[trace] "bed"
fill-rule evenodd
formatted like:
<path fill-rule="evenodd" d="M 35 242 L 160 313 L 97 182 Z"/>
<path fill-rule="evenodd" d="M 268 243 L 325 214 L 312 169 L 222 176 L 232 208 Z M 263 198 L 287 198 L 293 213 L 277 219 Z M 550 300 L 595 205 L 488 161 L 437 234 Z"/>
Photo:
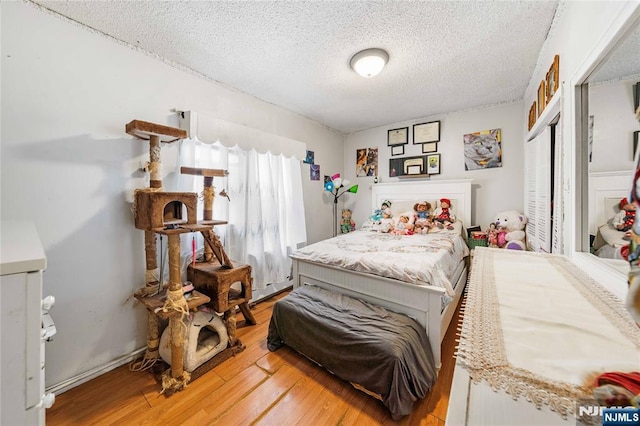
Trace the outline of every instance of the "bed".
<path fill-rule="evenodd" d="M 274 351 L 286 345 L 327 369 L 338 377 L 353 384 L 358 389 L 381 401 L 390 410 L 393 420 L 398 420 L 412 411 L 415 402 L 425 397 L 435 382 L 436 374 L 431 352 L 425 349 L 429 344 L 424 328 L 411 318 L 345 295 L 329 291 L 316 286 L 301 286 L 274 304 L 268 333 L 267 346 L 270 351 Z"/>
<path fill-rule="evenodd" d="M 631 170 L 621 172 L 609 172 L 591 173 L 589 177 L 589 233 L 595 236 L 592 247 L 594 254 L 602 259 L 613 259 L 614 261 L 625 262 L 622 255 L 622 248 L 629 245 L 629 240 L 625 238 L 625 234 L 614 227 L 611 220 L 619 210 L 618 206 L 621 199 L 629 196 L 633 174 Z"/>
<path fill-rule="evenodd" d="M 323 263 L 321 258 L 312 260 L 304 258 L 295 253 L 292 256 L 294 289 L 306 285 L 314 285 L 335 292 L 347 295 L 413 318 L 424 328 L 428 337 L 436 369 L 441 367 L 441 344 L 465 285 L 467 276 L 468 249 L 460 247 L 463 254 L 450 269 L 446 279 L 450 284 L 450 289 L 441 282 L 438 286 L 419 280 L 406 281 L 401 279 L 402 270 L 393 278 L 372 274 L 367 269 L 355 270 L 332 264 Z M 399 214 L 404 210 L 412 207 L 415 202 L 423 200 L 429 201 L 435 209 L 434 201 L 444 197 L 451 200 L 453 210 L 459 223 L 467 225 L 471 222 L 471 179 L 389 183 L 372 185 L 371 211 L 378 209 L 384 200 L 391 200 L 394 214 Z M 317 244 L 338 244 L 342 241 L 353 242 L 352 237 L 347 234 Z M 421 235 L 401 236 L 393 236 L 387 234 L 385 238 L 397 238 L 415 246 L 412 239 Z M 463 227 L 459 224 L 460 240 L 464 237 Z M 443 238 L 453 240 L 451 233 L 445 234 Z"/>

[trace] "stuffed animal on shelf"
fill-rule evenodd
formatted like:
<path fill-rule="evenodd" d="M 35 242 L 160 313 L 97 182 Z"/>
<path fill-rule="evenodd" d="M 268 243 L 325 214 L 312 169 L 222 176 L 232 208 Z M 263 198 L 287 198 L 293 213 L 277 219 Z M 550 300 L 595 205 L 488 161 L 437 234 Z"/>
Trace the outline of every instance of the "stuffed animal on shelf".
<path fill-rule="evenodd" d="M 453 229 L 453 222 L 455 222 L 455 216 L 451 209 L 451 201 L 445 197 L 440 200 L 440 206 L 434 213 L 433 219 L 437 227 L 443 229 L 441 228 Z"/>
<path fill-rule="evenodd" d="M 526 216 L 515 211 L 504 211 L 497 214 L 494 221 L 498 234 L 498 247 L 503 248 L 517 250 L 526 250 L 525 239 L 526 235 L 524 230 L 527 222 Z"/>
<path fill-rule="evenodd" d="M 431 204 L 426 201 L 422 201 L 417 203 L 413 205 L 414 215 L 414 233 L 427 234 L 432 225 L 431 216 Z"/>
<path fill-rule="evenodd" d="M 355 230 L 355 223 L 352 218 L 352 211 L 349 209 L 343 209 L 342 212 L 342 216 L 340 224 L 341 233 L 347 233 L 351 232 Z"/>

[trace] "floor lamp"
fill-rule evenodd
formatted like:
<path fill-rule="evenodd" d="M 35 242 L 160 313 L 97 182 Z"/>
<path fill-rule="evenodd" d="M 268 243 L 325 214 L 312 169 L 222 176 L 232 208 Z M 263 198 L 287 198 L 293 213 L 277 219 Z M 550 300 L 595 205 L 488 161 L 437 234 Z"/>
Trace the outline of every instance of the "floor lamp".
<path fill-rule="evenodd" d="M 346 193 L 357 193 L 358 185 L 350 185 L 349 181 L 341 178 L 339 173 L 332 176 L 331 175 L 331 179 L 326 182 L 325 181 L 324 190 L 332 194 L 334 198 L 333 205 L 333 236 L 335 237 L 337 234 L 337 219 L 338 211 L 337 207 L 339 198 Z"/>

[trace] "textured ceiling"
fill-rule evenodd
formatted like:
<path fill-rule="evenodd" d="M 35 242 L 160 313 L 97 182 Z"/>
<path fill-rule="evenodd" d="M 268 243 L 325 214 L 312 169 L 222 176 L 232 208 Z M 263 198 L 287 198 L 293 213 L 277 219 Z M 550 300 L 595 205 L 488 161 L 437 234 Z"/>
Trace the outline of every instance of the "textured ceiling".
<path fill-rule="evenodd" d="M 277 1 L 152 1 L 38 1 L 37 4 L 160 57 L 169 62 L 181 65 L 222 84 L 298 113 L 345 133 L 397 122 L 522 99 L 536 64 L 537 57 L 551 25 L 558 1 Z M 391 59 L 381 74 L 371 79 L 361 78 L 349 68 L 350 56 L 368 47 L 384 48 Z"/>
<path fill-rule="evenodd" d="M 589 78 L 590 82 L 603 83 L 625 79 L 636 78 L 640 78 L 640 26 L 635 26 L 624 36 L 599 68 Z"/>

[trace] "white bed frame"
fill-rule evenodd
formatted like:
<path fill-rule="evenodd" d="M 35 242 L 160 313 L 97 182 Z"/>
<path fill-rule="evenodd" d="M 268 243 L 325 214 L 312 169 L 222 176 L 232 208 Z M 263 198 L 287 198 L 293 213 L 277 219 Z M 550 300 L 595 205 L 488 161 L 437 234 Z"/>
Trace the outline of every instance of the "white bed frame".
<path fill-rule="evenodd" d="M 441 300 L 445 292 L 443 288 L 430 286 L 420 286 L 378 276 L 300 260 L 293 259 L 293 283 L 294 289 L 303 285 L 313 285 L 361 299 L 413 318 L 425 327 L 430 343 L 437 369 L 441 367 L 441 344 L 466 283 L 468 270 L 466 264 L 457 282 L 453 283 L 455 291 L 455 299 L 441 312 Z M 432 209 L 438 208 L 433 203 L 441 198 L 451 199 L 452 211 L 463 224 L 463 233 L 466 233 L 464 226 L 471 224 L 471 179 L 463 180 L 445 180 L 423 181 L 375 184 L 372 188 L 371 212 L 379 207 L 384 199 L 393 202 L 391 209 L 397 214 L 402 213 L 395 206 L 412 206 L 414 202 L 425 200 L 433 204 Z"/>

